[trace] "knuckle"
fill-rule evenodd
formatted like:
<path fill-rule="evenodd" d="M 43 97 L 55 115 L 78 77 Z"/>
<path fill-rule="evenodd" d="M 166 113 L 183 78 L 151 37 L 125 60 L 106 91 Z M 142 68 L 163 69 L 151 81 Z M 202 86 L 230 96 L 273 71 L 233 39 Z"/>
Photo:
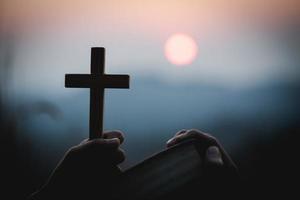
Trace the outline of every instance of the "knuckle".
<path fill-rule="evenodd" d="M 186 137 L 188 138 L 192 138 L 203 141 L 205 142 L 205 141 L 211 144 L 215 145 L 219 144 L 217 138 L 216 138 L 210 134 L 208 133 L 203 132 L 197 129 L 191 129 L 186 133 Z"/>
<path fill-rule="evenodd" d="M 196 133 L 201 132 L 197 129 L 189 129 L 189 132 Z"/>
<path fill-rule="evenodd" d="M 187 134 L 188 137 L 196 137 L 201 133 L 196 129 L 192 129 L 188 131 Z"/>
<path fill-rule="evenodd" d="M 207 138 L 208 138 L 211 143 L 218 146 L 219 143 L 217 138 L 211 135 L 206 133 L 207 134 L 205 134 Z"/>

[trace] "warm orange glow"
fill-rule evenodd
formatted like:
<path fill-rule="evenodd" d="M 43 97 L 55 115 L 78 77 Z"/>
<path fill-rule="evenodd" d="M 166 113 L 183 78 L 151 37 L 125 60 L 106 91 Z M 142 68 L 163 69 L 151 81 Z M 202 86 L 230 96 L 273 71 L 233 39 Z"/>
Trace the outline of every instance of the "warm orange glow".
<path fill-rule="evenodd" d="M 166 41 L 165 48 L 165 53 L 166 57 L 172 64 L 179 65 L 187 65 L 192 63 L 196 57 L 198 50 L 197 45 L 194 39 L 189 36 L 185 34 L 180 34 L 178 33 L 173 35 Z"/>

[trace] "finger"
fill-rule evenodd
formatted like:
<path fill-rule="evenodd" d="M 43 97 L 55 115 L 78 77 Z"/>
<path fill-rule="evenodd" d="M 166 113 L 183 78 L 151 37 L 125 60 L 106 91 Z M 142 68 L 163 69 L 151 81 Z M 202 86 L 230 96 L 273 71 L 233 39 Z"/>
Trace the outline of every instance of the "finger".
<path fill-rule="evenodd" d="M 169 147 L 168 145 L 173 139 L 173 138 L 183 134 L 188 130 L 185 129 L 183 129 L 175 133 L 174 137 L 173 137 L 166 142 L 166 146 Z"/>
<path fill-rule="evenodd" d="M 168 146 L 166 147 L 171 147 L 183 141 L 184 140 L 180 138 L 184 138 L 184 136 L 186 133 L 187 132 L 183 133 L 177 135 L 169 140 L 168 140 L 166 145 Z"/>
<path fill-rule="evenodd" d="M 119 138 L 110 138 L 106 139 L 95 139 L 91 141 L 90 142 L 95 145 L 100 147 L 101 146 L 109 148 L 114 149 L 118 148 L 120 146 L 120 142 L 121 143 Z"/>
<path fill-rule="evenodd" d="M 222 155 L 218 147 L 216 146 L 210 146 L 206 151 L 205 159 L 206 165 L 213 166 L 223 166 L 224 162 L 223 163 Z"/>
<path fill-rule="evenodd" d="M 122 163 L 125 159 L 125 154 L 124 150 L 119 148 L 120 149 L 117 149 L 116 153 L 115 151 L 112 157 L 112 163 L 117 165 L 118 164 Z"/>
<path fill-rule="evenodd" d="M 103 138 L 106 139 L 118 138 L 120 140 L 120 144 L 122 144 L 124 140 L 124 135 L 121 131 L 115 130 L 114 131 L 110 131 L 106 132 L 103 133 Z"/>
<path fill-rule="evenodd" d="M 94 154 L 103 153 L 109 151 L 113 151 L 117 149 L 120 145 L 120 141 L 118 138 L 106 139 L 98 138 L 100 139 L 96 139 L 90 140 L 81 145 L 79 145 L 72 149 L 76 152 L 82 152 L 82 153 L 86 152 L 90 152 Z"/>
<path fill-rule="evenodd" d="M 179 131 L 174 135 L 176 136 L 180 135 L 186 132 L 188 130 L 185 129 L 183 129 Z"/>
<path fill-rule="evenodd" d="M 170 147 L 187 140 L 190 139 L 197 139 L 202 141 L 206 141 L 212 144 L 214 144 L 216 143 L 216 139 L 210 135 L 199 130 L 195 129 L 191 129 L 174 137 L 167 142 L 167 147 Z"/>
<path fill-rule="evenodd" d="M 204 164 L 203 168 L 204 172 L 203 174 L 203 178 L 210 189 L 213 186 L 217 185 L 215 184 L 219 184 L 221 185 L 226 182 L 223 182 L 224 178 L 224 169 L 226 169 L 225 164 L 223 161 L 223 158 L 222 153 L 220 148 L 216 146 L 211 146 L 207 148 L 204 155 Z"/>

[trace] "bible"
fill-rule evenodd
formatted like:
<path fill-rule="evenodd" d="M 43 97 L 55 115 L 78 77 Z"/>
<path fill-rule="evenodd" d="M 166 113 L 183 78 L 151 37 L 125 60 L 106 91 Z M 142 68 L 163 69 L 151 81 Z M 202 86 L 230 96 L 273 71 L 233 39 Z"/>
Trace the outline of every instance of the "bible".
<path fill-rule="evenodd" d="M 131 168 L 123 172 L 120 179 L 117 184 L 117 188 L 113 199 L 119 200 L 120 199 L 145 199 L 149 200 L 154 199 L 165 199 L 176 191 L 177 192 L 184 188 L 188 187 L 201 179 L 202 171 L 202 159 L 203 152 L 200 152 L 197 141 L 193 139 L 186 141 L 153 155 Z"/>

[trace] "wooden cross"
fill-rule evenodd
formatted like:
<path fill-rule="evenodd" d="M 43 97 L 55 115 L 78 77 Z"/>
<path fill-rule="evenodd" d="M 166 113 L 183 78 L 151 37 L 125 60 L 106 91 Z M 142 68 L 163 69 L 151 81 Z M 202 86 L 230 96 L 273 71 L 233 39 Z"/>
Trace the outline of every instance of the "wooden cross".
<path fill-rule="evenodd" d="M 108 75 L 104 73 L 105 65 L 105 48 L 101 47 L 93 47 L 91 51 L 91 74 L 65 74 L 65 87 L 78 88 L 90 88 L 90 112 L 89 131 L 89 135 L 90 139 L 99 138 L 102 136 L 103 130 L 104 92 L 105 88 L 129 88 L 129 75 Z"/>

